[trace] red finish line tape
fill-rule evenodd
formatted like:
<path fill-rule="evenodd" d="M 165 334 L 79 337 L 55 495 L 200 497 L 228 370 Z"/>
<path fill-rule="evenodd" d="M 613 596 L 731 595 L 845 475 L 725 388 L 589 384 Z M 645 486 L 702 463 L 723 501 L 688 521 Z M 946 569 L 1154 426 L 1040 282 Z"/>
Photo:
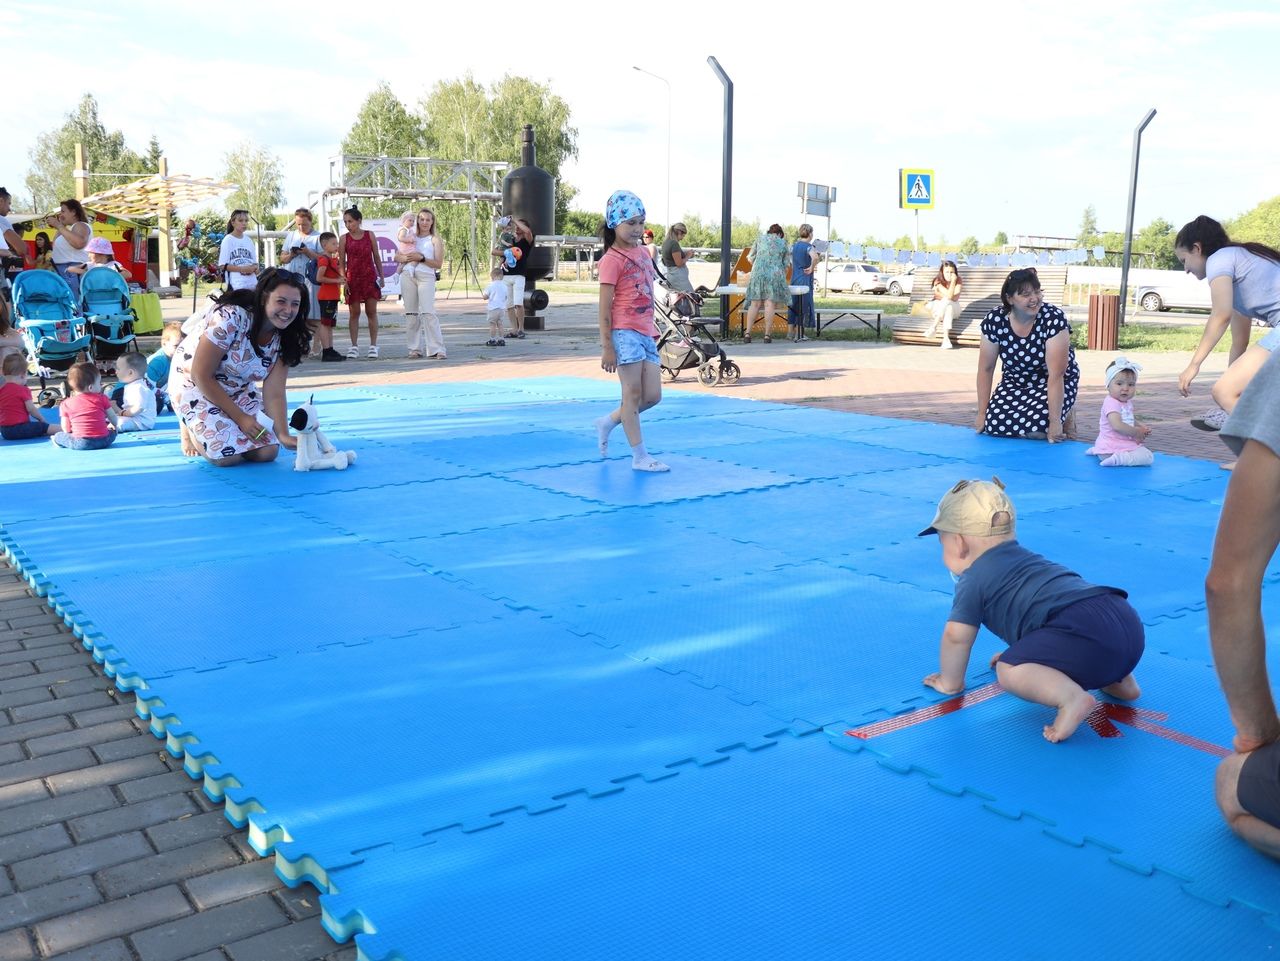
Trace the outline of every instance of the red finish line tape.
<path fill-rule="evenodd" d="M 988 700 L 1004 692 L 998 683 L 993 682 L 956 697 L 897 716 L 845 731 L 845 735 L 864 739 L 868 739 L 916 725 Z"/>

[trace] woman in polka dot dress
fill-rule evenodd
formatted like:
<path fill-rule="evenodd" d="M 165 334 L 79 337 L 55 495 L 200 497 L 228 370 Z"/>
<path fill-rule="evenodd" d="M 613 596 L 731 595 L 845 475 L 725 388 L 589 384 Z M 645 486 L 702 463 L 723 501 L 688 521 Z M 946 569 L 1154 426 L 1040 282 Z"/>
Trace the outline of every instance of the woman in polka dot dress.
<path fill-rule="evenodd" d="M 1038 277 L 1033 267 L 1011 271 L 1001 288 L 1002 307 L 989 312 L 983 320 L 977 386 L 978 407 L 974 430 L 991 435 L 1046 440 L 1054 444 L 1071 431 L 1080 373 L 1070 341 L 1070 326 L 1060 308 L 1044 302 Z M 1002 364 L 1002 380 L 992 395 L 992 384 L 997 357 Z"/>

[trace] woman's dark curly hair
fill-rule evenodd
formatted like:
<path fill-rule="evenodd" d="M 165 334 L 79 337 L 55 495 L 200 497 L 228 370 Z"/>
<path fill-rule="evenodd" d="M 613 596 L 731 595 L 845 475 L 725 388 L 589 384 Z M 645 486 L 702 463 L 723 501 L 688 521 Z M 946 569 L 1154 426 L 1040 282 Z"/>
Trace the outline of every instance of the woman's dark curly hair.
<path fill-rule="evenodd" d="M 217 305 L 238 307 L 247 311 L 252 319 L 249 335 L 254 350 L 260 358 L 264 353 L 256 340 L 264 325 L 270 325 L 266 312 L 267 300 L 273 291 L 284 284 L 298 291 L 300 298 L 298 313 L 288 327 L 279 332 L 282 359 L 287 367 L 297 366 L 310 350 L 311 333 L 306 322 L 310 312 L 309 295 L 305 284 L 297 273 L 271 267 L 260 274 L 255 289 L 228 290 L 214 300 Z"/>

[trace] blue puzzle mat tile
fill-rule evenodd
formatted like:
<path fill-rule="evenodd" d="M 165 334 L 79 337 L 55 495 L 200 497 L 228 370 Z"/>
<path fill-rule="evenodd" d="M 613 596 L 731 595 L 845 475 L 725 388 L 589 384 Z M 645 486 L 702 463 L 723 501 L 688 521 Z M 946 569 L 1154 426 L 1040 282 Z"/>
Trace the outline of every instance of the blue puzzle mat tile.
<path fill-rule="evenodd" d="M 504 471 L 502 475 L 524 484 L 574 495 L 613 506 L 636 506 L 696 498 L 737 491 L 768 488 L 793 483 L 794 478 L 771 471 L 732 466 L 694 456 L 675 454 L 667 457 L 665 462 L 672 468 L 669 472 L 653 473 L 633 470 L 630 455 L 586 464 L 528 470 Z"/>
<path fill-rule="evenodd" d="M 243 493 L 224 479 L 200 469 L 200 465 L 177 459 L 168 464 L 154 463 L 149 469 L 67 477 L 55 475 L 36 481 L 4 481 L 4 496 L 0 500 L 0 524 L 7 525 L 50 518 L 65 518 L 107 513 L 155 511 L 162 500 L 171 520 L 182 506 L 243 500 Z M 112 450 L 88 453 L 111 454 Z"/>
<path fill-rule="evenodd" d="M 938 642 L 951 597 L 821 564 L 796 564 L 761 573 L 724 579 L 712 589 L 666 589 L 660 596 L 663 611 L 707 611 L 699 617 L 671 616 L 655 631 L 654 598 L 634 597 L 561 614 L 560 619 L 599 643 L 660 664 L 664 670 L 688 673 L 707 684 L 722 686 L 765 706 L 782 720 L 801 719 L 816 725 L 881 707 L 888 711 L 905 710 L 916 702 L 934 702 L 939 696 L 923 688 L 884 702 L 884 678 L 904 670 L 920 678 L 936 668 Z"/>
<path fill-rule="evenodd" d="M 581 516 L 565 516 L 518 524 L 503 531 L 500 542 L 486 529 L 439 538 L 416 538 L 398 546 L 403 556 L 468 583 L 488 596 L 504 598 L 516 605 L 563 617 L 608 600 L 642 596 L 657 605 L 668 590 L 677 587 L 698 588 L 711 597 L 726 579 L 739 577 L 741 572 L 763 572 L 785 562 L 769 550 L 704 531 L 684 528 L 655 518 L 651 509 L 627 508 Z"/>
<path fill-rule="evenodd" d="M 212 666 L 231 660 L 268 657 L 337 642 L 351 642 L 374 636 L 483 623 L 510 613 L 507 607 L 351 538 L 331 552 L 296 553 L 288 542 L 231 563 L 191 559 L 180 566 L 185 583 L 204 586 L 208 592 L 188 596 L 175 587 L 175 566 L 105 576 L 73 575 L 58 579 L 57 588 L 74 601 L 103 643 L 116 652 L 107 661 L 109 669 L 128 678 L 154 679 L 176 670 Z"/>
<path fill-rule="evenodd" d="M 764 547 L 791 561 L 836 561 L 890 544 L 915 540 L 919 530 L 930 522 L 933 508 L 921 501 L 855 490 L 836 480 L 820 480 L 788 486 L 702 498 L 692 504 L 681 502 L 651 506 L 645 509 L 650 515 L 679 526 L 714 533 L 742 543 Z M 731 551 L 722 559 L 727 562 L 737 556 Z"/>
<path fill-rule="evenodd" d="M 1116 944 L 1134 961 L 1267 956 L 1280 938 L 1254 911 L 1222 908 L 1189 896 L 1167 875 L 1146 876 L 1114 866 L 1099 848 L 1078 849 L 1047 838 L 1034 818 L 1008 819 L 985 810 L 981 796 L 955 797 L 930 787 L 925 775 L 882 767 L 873 753 L 833 751 L 821 734 L 753 751 L 735 751 L 715 765 L 680 767 L 678 776 L 656 783 L 624 782 L 616 795 L 572 798 L 565 808 L 471 835 L 445 834 L 418 848 L 369 852 L 366 862 L 336 873 L 340 893 L 321 896 L 325 926 L 339 938 L 354 933 L 362 961 L 607 958 L 646 961 L 658 954 L 696 961 L 844 961 L 851 958 L 1060 958 L 1093 956 Z M 1054 879 L 1052 909 L 1043 901 L 1048 878 Z"/>
<path fill-rule="evenodd" d="M 538 468 L 600 460 L 592 431 L 537 430 L 523 433 L 509 433 L 498 440 L 490 436 L 433 438 L 429 448 L 431 456 L 473 470 L 486 472 Z"/>
<path fill-rule="evenodd" d="M 299 511 L 314 500 L 299 500 L 295 506 L 267 500 L 245 503 L 243 495 L 232 490 L 237 499 L 187 504 L 177 497 L 172 507 L 138 514 L 129 521 L 131 539 L 84 538 L 85 526 L 102 520 L 101 515 L 77 515 L 19 522 L 6 527 L 10 538 L 33 558 L 38 558 L 41 572 L 56 583 L 67 577 L 92 577 L 153 570 L 174 571 L 174 559 L 198 557 L 205 563 L 226 562 L 262 553 L 264 544 L 289 545 L 289 550 L 304 554 L 341 551 L 353 542 L 337 530 L 308 521 Z"/>
<path fill-rule="evenodd" d="M 561 806 L 557 798 L 582 790 L 608 789 L 613 780 L 630 776 L 666 777 L 666 766 L 692 758 L 714 758 L 726 746 L 757 742 L 780 725 L 765 713 L 588 642 L 547 621 L 528 616 L 445 631 L 433 631 L 352 646 L 337 645 L 287 658 L 288 685 L 256 664 L 230 664 L 216 671 L 178 673 L 157 682 L 153 697 L 174 706 L 153 711 L 153 727 L 186 751 L 188 772 L 203 772 L 207 792 L 218 797 L 226 787 L 229 818 L 251 822 L 251 840 L 261 853 L 285 837 L 325 863 L 348 863 L 353 853 L 393 840 L 415 841 L 426 833 L 458 825 L 471 829 L 503 819 L 499 812 L 525 806 L 532 812 Z M 308 752 L 271 750 L 300 731 L 325 748 L 325 761 Z M 220 691 L 229 690 L 255 710 L 230 712 Z"/>
<path fill-rule="evenodd" d="M 791 436 L 763 443 L 750 443 L 716 447 L 705 451 L 701 456 L 737 466 L 763 469 L 801 479 L 830 479 L 870 473 L 880 473 L 932 464 L 956 470 L 955 462 L 929 454 L 896 451 L 839 437 L 828 438 L 816 445 L 812 436 Z"/>
<path fill-rule="evenodd" d="M 870 432 L 877 433 L 898 423 L 892 420 L 847 412 L 803 407 L 792 404 L 772 404 L 758 402 L 753 406 L 717 413 L 718 419 L 788 434 L 817 437 L 859 437 Z"/>
<path fill-rule="evenodd" d="M 294 470 L 295 455 L 286 451 L 274 462 L 237 467 L 227 482 L 248 495 L 285 498 L 292 498 L 330 491 L 348 491 L 416 482 L 424 479 L 457 477 L 468 474 L 469 470 L 431 456 L 420 441 L 405 450 L 383 444 L 363 445 L 354 440 L 349 444 L 335 435 L 330 439 L 338 449 L 354 449 L 358 459 L 345 470 L 328 469 L 299 472 Z M 201 469 L 220 471 L 225 469 L 202 463 Z"/>
<path fill-rule="evenodd" d="M 849 488 L 913 498 L 928 504 L 916 531 L 928 526 L 938 502 L 956 482 L 965 479 L 988 479 L 998 476 L 1013 500 L 1019 517 L 1043 511 L 1070 507 L 1097 496 L 1097 488 L 1078 482 L 1049 480 L 1042 474 L 1016 468 L 993 469 L 970 461 L 932 462 L 915 455 L 915 467 L 905 463 L 897 470 L 885 473 L 865 473 L 850 477 L 843 482 Z"/>
<path fill-rule="evenodd" d="M 699 387 L 689 386 L 674 390 L 664 384 L 662 402 L 642 414 L 642 421 L 653 420 L 682 420 L 701 417 L 729 418 L 741 415 L 761 413 L 773 410 L 787 410 L 789 405 L 734 396 L 724 390 L 712 391 Z M 612 399 L 616 408 L 619 395 L 615 390 Z"/>
<path fill-rule="evenodd" d="M 529 487 L 498 476 L 468 476 L 373 488 L 315 493 L 297 506 L 298 512 L 373 543 L 409 543 L 418 538 L 434 538 L 447 534 L 482 530 L 552 518 L 582 515 L 606 510 L 606 506 L 569 495 Z"/>
<path fill-rule="evenodd" d="M 1042 726 L 1053 721 L 1054 710 L 1026 702 L 1005 693 L 982 703 L 871 737 L 864 743 L 898 761 L 928 768 L 950 789 L 969 787 L 989 793 L 1000 810 L 1031 813 L 1051 823 L 1051 833 L 1073 844 L 1089 839 L 1114 850 L 1114 860 L 1141 872 L 1159 868 L 1181 877 L 1204 897 L 1249 902 L 1268 912 L 1280 914 L 1280 865 L 1268 861 L 1231 836 L 1212 801 L 1215 767 L 1234 733 L 1212 669 L 1156 654 L 1146 655 L 1134 673 L 1145 692 L 1134 704 L 1105 706 L 1094 726 L 1085 722 L 1066 743 L 1050 744 L 1041 737 Z"/>
<path fill-rule="evenodd" d="M 1091 533 L 1117 551 L 1125 545 L 1161 553 L 1172 552 L 1188 557 L 1197 557 L 1207 561 L 1211 556 L 1220 509 L 1207 504 L 1202 510 L 1188 509 L 1188 501 L 1164 491 L 1133 491 L 1119 498 L 1106 501 L 1086 500 L 1064 509 L 1047 511 L 1036 516 L 1033 521 L 1037 527 Z M 1010 494 L 1018 504 L 1018 494 L 1011 489 Z"/>

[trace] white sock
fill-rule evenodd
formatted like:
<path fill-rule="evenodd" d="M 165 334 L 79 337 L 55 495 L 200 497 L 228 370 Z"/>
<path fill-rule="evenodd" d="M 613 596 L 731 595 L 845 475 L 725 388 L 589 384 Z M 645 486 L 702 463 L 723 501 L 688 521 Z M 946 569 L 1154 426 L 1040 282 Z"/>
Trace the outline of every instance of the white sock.
<path fill-rule="evenodd" d="M 601 456 L 607 456 L 608 452 L 609 437 L 612 430 L 617 425 L 610 416 L 606 416 L 596 419 L 594 423 L 597 432 L 599 449 Z"/>
<path fill-rule="evenodd" d="M 1108 467 L 1139 466 L 1150 466 L 1153 462 L 1153 453 L 1143 445 L 1132 450 L 1115 452 L 1109 457 L 1101 461 L 1101 466 Z"/>
<path fill-rule="evenodd" d="M 632 466 L 634 470 L 649 472 L 668 472 L 670 468 L 650 455 L 643 443 L 632 446 L 633 458 Z"/>

